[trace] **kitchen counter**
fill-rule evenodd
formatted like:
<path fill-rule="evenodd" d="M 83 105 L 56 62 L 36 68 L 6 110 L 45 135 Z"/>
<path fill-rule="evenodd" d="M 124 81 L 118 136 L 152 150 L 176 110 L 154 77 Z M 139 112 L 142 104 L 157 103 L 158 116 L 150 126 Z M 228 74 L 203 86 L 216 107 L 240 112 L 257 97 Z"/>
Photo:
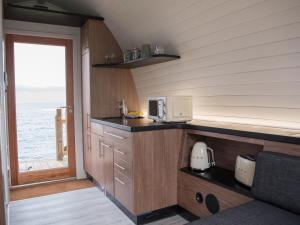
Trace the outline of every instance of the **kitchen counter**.
<path fill-rule="evenodd" d="M 92 118 L 91 121 L 97 123 L 108 126 L 116 128 L 130 132 L 138 132 L 158 130 L 167 129 L 189 129 L 205 131 L 238 136 L 281 142 L 295 144 L 300 144 L 300 130 L 287 129 L 248 125 L 219 122 L 203 121 L 194 121 L 187 123 L 166 123 L 154 122 L 151 120 L 145 118 L 137 119 L 108 118 Z"/>
<path fill-rule="evenodd" d="M 132 119 L 112 118 L 107 118 L 99 119 L 91 118 L 92 122 L 100 123 L 100 124 L 109 126 L 123 130 L 131 132 L 151 131 L 152 130 L 172 129 L 183 128 L 188 124 L 185 123 L 163 123 L 155 122 L 152 120 L 144 118 L 138 119 Z"/>

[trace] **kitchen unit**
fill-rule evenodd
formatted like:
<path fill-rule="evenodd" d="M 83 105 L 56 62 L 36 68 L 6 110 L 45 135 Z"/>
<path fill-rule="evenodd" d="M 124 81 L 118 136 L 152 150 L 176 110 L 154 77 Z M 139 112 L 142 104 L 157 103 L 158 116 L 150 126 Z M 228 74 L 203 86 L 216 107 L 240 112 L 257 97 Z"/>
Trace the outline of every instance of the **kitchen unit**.
<path fill-rule="evenodd" d="M 137 132 L 131 132 L 105 125 L 100 124 L 98 121 L 93 119 L 91 125 L 91 153 L 90 153 L 92 160 L 88 163 L 92 169 L 90 175 L 113 197 L 135 216 L 144 213 L 172 206 L 177 204 L 177 165 L 180 149 L 183 139 L 182 130 L 178 129 L 156 130 Z"/>
<path fill-rule="evenodd" d="M 96 63 L 104 63 L 106 55 L 114 55 L 114 60 L 118 61 L 122 61 L 122 52 L 118 44 L 109 30 L 103 22 L 98 20 L 88 20 L 81 29 L 81 48 L 82 70 L 82 79 L 83 131 L 84 165 L 85 169 L 90 175 L 94 175 L 95 172 L 90 163 L 96 153 L 91 151 L 92 145 L 96 147 L 96 134 L 101 136 L 101 132 L 91 132 L 91 117 L 97 117 L 118 116 L 120 115 L 118 106 L 120 101 L 124 99 L 129 107 L 134 110 L 138 110 L 139 106 L 134 84 L 129 70 L 123 70 L 99 68 L 94 68 L 92 65 Z M 99 173 L 97 176 L 101 176 Z"/>
<path fill-rule="evenodd" d="M 228 129 L 214 123 L 210 124 L 206 123 L 157 123 L 147 119 L 129 119 L 115 118 L 99 119 L 93 118 L 91 122 L 92 132 L 92 143 L 91 148 L 92 154 L 91 167 L 95 169 L 91 175 L 106 191 L 113 201 L 132 216 L 138 218 L 142 214 L 176 206 L 181 210 L 186 210 L 194 215 L 201 217 L 206 217 L 218 212 L 252 201 L 253 197 L 249 188 L 238 183 L 234 177 L 234 168 L 236 156 L 240 154 L 251 154 L 255 155 L 262 151 L 284 152 L 296 156 L 300 154 L 299 137 L 285 137 L 283 133 L 269 134 L 254 131 L 250 131 L 234 128 Z M 203 173 L 196 172 L 190 169 L 190 156 L 193 144 L 202 140 L 215 150 L 215 159 L 217 166 Z"/>

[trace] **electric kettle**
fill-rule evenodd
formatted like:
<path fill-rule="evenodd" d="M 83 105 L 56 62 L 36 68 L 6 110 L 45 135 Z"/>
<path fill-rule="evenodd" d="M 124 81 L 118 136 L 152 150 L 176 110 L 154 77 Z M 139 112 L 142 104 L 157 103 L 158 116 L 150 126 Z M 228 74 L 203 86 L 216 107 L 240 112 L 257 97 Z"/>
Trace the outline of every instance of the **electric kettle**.
<path fill-rule="evenodd" d="M 191 157 L 191 165 L 190 165 L 192 169 L 199 170 L 203 171 L 213 166 L 215 166 L 214 156 L 213 149 L 207 147 L 206 143 L 202 142 L 196 142 L 193 147 Z"/>

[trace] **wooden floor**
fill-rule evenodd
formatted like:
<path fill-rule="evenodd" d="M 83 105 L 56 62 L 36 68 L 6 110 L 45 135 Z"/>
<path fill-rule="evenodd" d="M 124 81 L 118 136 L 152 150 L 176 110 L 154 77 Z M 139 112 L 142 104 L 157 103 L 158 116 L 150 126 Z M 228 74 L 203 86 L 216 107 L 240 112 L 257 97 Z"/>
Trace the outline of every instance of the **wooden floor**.
<path fill-rule="evenodd" d="M 68 181 L 56 183 L 51 183 L 43 184 L 35 186 L 11 190 L 10 194 L 10 198 L 12 202 L 13 201 L 25 199 L 42 196 L 54 194 L 58 193 L 71 191 L 85 188 L 94 187 L 94 184 L 92 183 L 88 180 L 75 180 L 73 181 Z"/>
<path fill-rule="evenodd" d="M 52 195 L 29 199 L 12 202 L 10 204 L 10 225 L 80 225 L 133 225 L 134 223 L 120 210 L 97 188 L 93 187 L 94 188 L 89 188 Z M 181 216 L 175 216 L 148 224 L 155 225 L 182 225 L 188 223 Z"/>

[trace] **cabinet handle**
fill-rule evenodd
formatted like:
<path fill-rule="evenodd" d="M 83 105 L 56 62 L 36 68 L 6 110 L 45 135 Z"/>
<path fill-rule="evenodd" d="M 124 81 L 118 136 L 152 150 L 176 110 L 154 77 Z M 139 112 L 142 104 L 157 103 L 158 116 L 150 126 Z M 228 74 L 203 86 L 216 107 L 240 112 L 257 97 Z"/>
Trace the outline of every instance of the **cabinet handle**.
<path fill-rule="evenodd" d="M 115 176 L 115 180 L 120 183 L 120 184 L 125 185 L 125 182 L 124 182 L 118 178 L 116 177 Z"/>
<path fill-rule="evenodd" d="M 110 148 L 111 146 L 112 145 L 108 145 L 101 142 L 101 145 L 105 147 Z M 99 138 L 99 140 L 100 140 L 100 139 Z"/>
<path fill-rule="evenodd" d="M 114 149 L 114 151 L 122 155 L 126 155 L 127 154 L 123 152 L 118 149 Z"/>
<path fill-rule="evenodd" d="M 90 129 L 91 127 L 90 113 L 89 115 L 87 112 L 87 129 Z"/>
<path fill-rule="evenodd" d="M 122 170 L 125 170 L 125 168 L 116 163 L 113 164 Z"/>
<path fill-rule="evenodd" d="M 100 157 L 104 156 L 104 152 L 102 155 L 102 143 L 100 138 L 99 137 L 98 143 L 99 157 L 102 158 Z"/>
<path fill-rule="evenodd" d="M 87 137 L 87 147 L 88 151 L 91 151 L 91 136 L 88 132 Z"/>
<path fill-rule="evenodd" d="M 121 140 L 125 140 L 126 138 L 112 133 L 104 131 L 106 132 L 103 133 L 114 137 Z"/>

